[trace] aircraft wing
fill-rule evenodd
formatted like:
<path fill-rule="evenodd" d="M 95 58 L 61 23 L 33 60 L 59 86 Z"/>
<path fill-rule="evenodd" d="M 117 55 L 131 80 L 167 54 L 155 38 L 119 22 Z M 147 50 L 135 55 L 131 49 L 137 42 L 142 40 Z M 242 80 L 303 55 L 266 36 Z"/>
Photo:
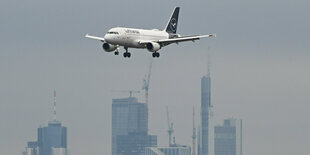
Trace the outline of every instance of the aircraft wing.
<path fill-rule="evenodd" d="M 160 43 L 164 45 L 164 46 L 172 43 L 176 43 L 188 41 L 192 41 L 199 40 L 201 38 L 210 37 L 214 37 L 217 35 L 213 34 L 208 34 L 210 35 L 200 35 L 186 36 L 174 38 L 169 39 L 165 39 L 153 41 L 154 42 Z M 146 44 L 152 41 L 139 41 L 140 44 Z"/>
<path fill-rule="evenodd" d="M 87 34 L 86 33 L 85 37 L 88 38 L 102 41 L 103 43 L 105 40 L 105 39 L 101 37 L 92 36 Z"/>

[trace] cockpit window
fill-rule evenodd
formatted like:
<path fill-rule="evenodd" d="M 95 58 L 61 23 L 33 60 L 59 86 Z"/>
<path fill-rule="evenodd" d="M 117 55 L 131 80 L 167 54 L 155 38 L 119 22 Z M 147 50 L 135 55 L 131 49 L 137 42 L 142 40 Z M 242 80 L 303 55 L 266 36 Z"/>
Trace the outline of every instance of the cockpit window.
<path fill-rule="evenodd" d="M 107 32 L 107 34 L 120 34 L 118 32 L 110 31 L 111 32 Z"/>

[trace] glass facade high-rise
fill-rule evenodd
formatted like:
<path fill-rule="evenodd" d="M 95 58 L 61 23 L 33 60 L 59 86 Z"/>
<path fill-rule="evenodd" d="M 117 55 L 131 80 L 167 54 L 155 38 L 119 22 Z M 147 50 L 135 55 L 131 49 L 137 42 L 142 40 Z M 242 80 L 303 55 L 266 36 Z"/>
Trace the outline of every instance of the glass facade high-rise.
<path fill-rule="evenodd" d="M 227 119 L 225 120 L 224 121 L 224 125 L 222 126 L 215 126 L 215 155 L 242 155 L 242 121 L 237 119 Z"/>
<path fill-rule="evenodd" d="M 126 142 L 118 142 L 118 139 L 123 139 L 123 140 L 127 139 L 129 141 L 128 137 L 139 139 L 141 140 L 141 143 L 136 142 L 135 145 L 139 145 L 143 146 L 144 144 L 142 142 L 146 139 L 153 139 L 155 138 L 149 138 L 148 131 L 148 111 L 146 103 L 139 103 L 136 97 L 129 97 L 128 98 L 114 99 L 112 101 L 112 155 L 117 155 L 122 150 L 133 150 L 130 148 L 125 148 L 119 149 L 120 147 L 124 147 L 125 144 L 129 144 Z M 157 143 L 157 138 L 155 135 L 156 145 Z M 136 147 L 139 150 L 134 150 L 139 152 L 140 148 Z M 147 143 L 153 143 L 152 141 Z M 126 145 L 129 147 L 131 145 Z"/>
<path fill-rule="evenodd" d="M 41 127 L 37 129 L 37 141 L 27 143 L 26 152 L 27 155 L 67 155 L 67 128 L 61 125 L 61 122 L 54 120 L 49 122 L 48 121 L 48 126 L 44 127 Z"/>
<path fill-rule="evenodd" d="M 67 128 L 62 126 L 61 127 L 61 122 L 57 121 L 50 121 L 47 127 L 42 127 L 38 128 L 38 139 L 39 155 L 52 155 L 52 148 L 67 148 Z"/>
<path fill-rule="evenodd" d="M 147 147 L 156 147 L 157 145 L 157 136 L 151 135 L 147 135 L 147 133 L 130 133 L 127 135 L 121 135 L 117 136 L 117 155 L 144 155 L 145 149 Z"/>
<path fill-rule="evenodd" d="M 199 155 L 209 155 L 209 114 L 211 106 L 211 78 L 209 72 L 207 76 L 203 76 L 201 80 L 201 129 L 200 133 L 201 135 L 200 141 L 198 145 L 200 145 Z"/>
<path fill-rule="evenodd" d="M 180 146 L 168 147 L 149 147 L 145 149 L 145 155 L 191 155 L 191 147 L 187 146 L 178 145 Z"/>

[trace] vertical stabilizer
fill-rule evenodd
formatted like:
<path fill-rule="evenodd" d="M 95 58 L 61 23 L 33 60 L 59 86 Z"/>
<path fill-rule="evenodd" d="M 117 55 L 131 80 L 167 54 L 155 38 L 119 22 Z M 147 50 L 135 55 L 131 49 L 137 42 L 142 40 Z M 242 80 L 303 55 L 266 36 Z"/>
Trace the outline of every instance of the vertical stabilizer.
<path fill-rule="evenodd" d="M 180 8 L 181 7 L 176 7 L 173 12 L 169 21 L 165 29 L 166 32 L 171 33 L 176 33 L 177 31 L 178 19 Z"/>

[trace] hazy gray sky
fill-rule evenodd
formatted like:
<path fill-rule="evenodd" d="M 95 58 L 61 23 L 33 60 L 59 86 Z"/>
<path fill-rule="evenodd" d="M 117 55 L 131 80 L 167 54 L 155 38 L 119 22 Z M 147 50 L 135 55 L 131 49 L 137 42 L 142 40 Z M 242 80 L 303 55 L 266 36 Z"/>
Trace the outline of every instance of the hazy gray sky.
<path fill-rule="evenodd" d="M 58 0 L 49 1 L 31 0 L 1 0 L 0 13 L 0 155 L 20 155 L 28 141 L 36 140 L 36 128 L 52 119 L 53 90 L 57 89 L 57 116 L 68 129 L 68 145 L 71 155 L 81 155 L 90 154 L 95 155 L 110 154 L 111 143 L 111 99 L 117 97 L 125 97 L 129 94 L 121 94 L 110 91 L 121 89 L 141 89 L 143 79 L 148 70 L 151 53 L 142 50 L 130 49 L 133 58 L 129 59 L 103 52 L 100 42 L 83 38 L 86 33 L 102 36 L 110 27 L 121 26 L 154 29 L 161 29 L 165 26 L 174 7 L 181 6 L 178 32 L 182 34 L 201 34 L 216 33 L 218 37 L 166 47 L 161 50 L 161 58 L 153 60 L 153 70 L 150 89 L 150 98 L 149 127 L 152 134 L 158 135 L 159 145 L 167 145 L 167 127 L 165 106 L 169 105 L 171 118 L 175 125 L 175 134 L 177 143 L 190 145 L 192 132 L 191 119 L 191 108 L 194 104 L 197 110 L 200 104 L 200 79 L 206 72 L 206 62 L 208 53 L 212 54 L 212 103 L 214 107 L 216 124 L 220 124 L 223 119 L 229 117 L 241 118 L 244 122 L 243 137 L 244 154 L 251 155 L 271 154 L 276 155 L 303 155 L 309 153 L 310 125 L 309 119 L 310 73 L 310 38 L 309 1 L 305 0 L 290 1 L 286 0 L 233 0 L 191 0 L 149 1 L 141 0 L 123 1 L 91 0 L 87 1 L 77 0 L 62 1 Z M 143 95 L 139 94 L 139 100 L 143 101 Z"/>

